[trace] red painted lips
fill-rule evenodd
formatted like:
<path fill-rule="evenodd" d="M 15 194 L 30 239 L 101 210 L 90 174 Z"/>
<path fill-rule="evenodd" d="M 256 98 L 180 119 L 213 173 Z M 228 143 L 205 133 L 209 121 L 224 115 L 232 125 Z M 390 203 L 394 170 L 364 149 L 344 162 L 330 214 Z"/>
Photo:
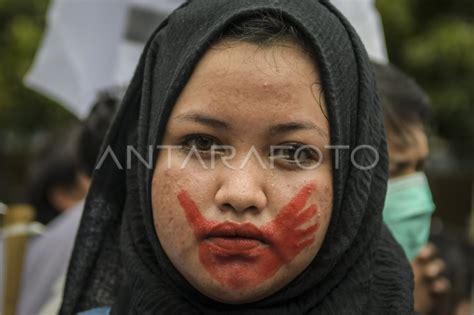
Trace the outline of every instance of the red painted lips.
<path fill-rule="evenodd" d="M 237 237 L 213 237 L 206 240 L 215 246 L 219 247 L 222 251 L 226 251 L 226 253 L 222 253 L 228 255 L 235 254 L 235 255 L 242 254 L 246 254 L 243 252 L 257 248 L 263 244 L 259 241 L 252 239 Z"/>
<path fill-rule="evenodd" d="M 218 247 L 226 251 L 230 254 L 233 252 L 237 254 L 242 251 L 246 251 L 257 248 L 265 244 L 265 238 L 261 230 L 252 224 L 248 223 L 240 224 L 229 222 L 224 222 L 213 227 L 209 232 L 205 239 L 205 240 Z"/>

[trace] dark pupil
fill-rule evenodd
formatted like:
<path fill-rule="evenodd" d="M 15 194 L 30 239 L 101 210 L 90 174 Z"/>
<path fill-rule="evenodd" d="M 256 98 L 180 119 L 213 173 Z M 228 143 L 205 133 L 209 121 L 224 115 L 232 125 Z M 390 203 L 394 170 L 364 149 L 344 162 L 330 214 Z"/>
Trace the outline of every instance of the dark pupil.
<path fill-rule="evenodd" d="M 310 154 L 309 154 L 307 149 L 299 150 L 298 152 L 298 147 L 290 149 L 289 150 L 289 155 L 290 159 L 295 160 L 301 161 L 302 160 L 307 160 L 309 157 L 310 159 Z"/>
<path fill-rule="evenodd" d="M 298 158 L 297 153 L 297 149 L 298 148 L 293 147 L 292 148 L 288 148 L 288 157 L 293 160 L 296 160 Z M 301 150 L 300 152 L 298 152 L 300 154 L 301 154 Z"/>
<path fill-rule="evenodd" d="M 212 145 L 212 141 L 210 139 L 202 137 L 199 137 L 196 141 L 196 145 L 199 150 L 208 150 L 210 149 Z"/>

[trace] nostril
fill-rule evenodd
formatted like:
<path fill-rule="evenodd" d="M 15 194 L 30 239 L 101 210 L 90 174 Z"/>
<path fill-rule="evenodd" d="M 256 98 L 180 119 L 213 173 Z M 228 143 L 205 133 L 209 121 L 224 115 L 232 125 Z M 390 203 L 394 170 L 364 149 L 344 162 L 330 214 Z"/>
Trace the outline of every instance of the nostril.
<path fill-rule="evenodd" d="M 246 189 L 236 189 L 238 183 L 233 184 L 231 185 L 224 185 L 217 190 L 215 197 L 215 203 L 221 211 L 230 212 L 249 212 L 256 213 L 262 210 L 266 207 L 267 200 L 264 191 L 255 185 L 253 187 Z"/>
<path fill-rule="evenodd" d="M 252 206 L 247 208 L 244 210 L 254 212 L 258 211 L 258 208 L 256 206 Z"/>
<path fill-rule="evenodd" d="M 254 212 L 258 210 L 259 209 L 255 206 L 243 207 L 242 208 L 233 206 L 231 203 L 223 203 L 220 208 L 225 211 L 234 211 L 239 212 L 246 211 L 250 211 Z"/>
<path fill-rule="evenodd" d="M 220 207 L 224 210 L 232 211 L 236 209 L 232 206 L 232 205 L 228 203 L 225 203 Z"/>

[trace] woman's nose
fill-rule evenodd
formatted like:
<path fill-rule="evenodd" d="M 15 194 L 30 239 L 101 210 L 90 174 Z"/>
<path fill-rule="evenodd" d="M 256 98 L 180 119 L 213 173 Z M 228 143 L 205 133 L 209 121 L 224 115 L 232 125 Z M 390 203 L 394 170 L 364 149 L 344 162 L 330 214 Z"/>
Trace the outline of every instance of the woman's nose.
<path fill-rule="evenodd" d="M 224 211 L 233 211 L 241 213 L 247 211 L 258 212 L 264 209 L 267 205 L 267 197 L 264 188 L 264 181 L 262 171 L 251 167 L 248 167 L 240 169 L 226 170 L 223 179 L 215 197 L 215 202 L 220 209 Z"/>

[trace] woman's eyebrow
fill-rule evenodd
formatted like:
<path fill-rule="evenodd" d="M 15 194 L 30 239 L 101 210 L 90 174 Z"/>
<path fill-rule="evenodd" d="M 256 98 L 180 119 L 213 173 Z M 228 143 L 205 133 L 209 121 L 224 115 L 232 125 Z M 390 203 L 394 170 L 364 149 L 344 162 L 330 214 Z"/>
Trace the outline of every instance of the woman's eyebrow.
<path fill-rule="evenodd" d="M 277 124 L 272 126 L 268 129 L 268 133 L 273 134 L 289 133 L 292 132 L 302 130 L 314 130 L 321 136 L 328 140 L 330 139 L 327 132 L 317 125 L 311 122 L 307 121 L 292 121 L 292 122 Z"/>
<path fill-rule="evenodd" d="M 187 112 L 189 113 L 184 113 L 176 116 L 175 119 L 178 120 L 183 120 L 190 121 L 205 125 L 212 127 L 216 129 L 227 130 L 231 129 L 228 123 L 218 119 L 205 114 L 194 112 Z"/>
<path fill-rule="evenodd" d="M 302 130 L 314 130 L 321 136 L 328 140 L 329 138 L 327 132 L 317 125 L 311 122 L 307 121 L 291 121 L 293 122 L 282 123 L 274 125 L 269 127 L 267 132 L 272 135 L 277 134 L 288 133 L 297 131 Z M 231 130 L 232 128 L 228 123 L 219 119 L 203 113 L 197 112 L 188 112 L 186 113 L 180 114 L 175 117 L 176 120 L 181 120 L 190 121 L 209 126 L 215 129 L 227 130 Z"/>

